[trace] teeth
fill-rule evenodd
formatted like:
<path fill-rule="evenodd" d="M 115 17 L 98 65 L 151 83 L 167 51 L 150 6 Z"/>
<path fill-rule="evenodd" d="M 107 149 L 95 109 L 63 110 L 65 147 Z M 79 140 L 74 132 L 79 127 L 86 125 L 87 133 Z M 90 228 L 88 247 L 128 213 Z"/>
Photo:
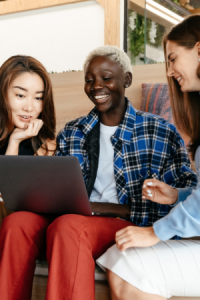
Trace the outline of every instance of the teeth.
<path fill-rule="evenodd" d="M 94 96 L 95 99 L 103 99 L 108 97 L 108 95 L 102 95 L 98 96 Z"/>
<path fill-rule="evenodd" d="M 178 83 L 182 78 L 183 77 L 178 77 L 177 79 Z"/>
<path fill-rule="evenodd" d="M 21 116 L 21 117 L 27 119 L 31 117 L 25 116 Z"/>

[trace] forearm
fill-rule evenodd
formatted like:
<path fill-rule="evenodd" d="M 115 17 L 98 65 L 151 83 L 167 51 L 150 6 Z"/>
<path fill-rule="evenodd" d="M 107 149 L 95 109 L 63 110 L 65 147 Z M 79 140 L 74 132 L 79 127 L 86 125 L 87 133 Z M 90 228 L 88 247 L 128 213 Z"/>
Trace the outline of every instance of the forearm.
<path fill-rule="evenodd" d="M 7 149 L 5 155 L 18 155 L 19 151 L 19 143 L 15 142 L 9 141 Z"/>
<path fill-rule="evenodd" d="M 200 236 L 200 213 L 199 215 L 200 207 L 200 183 L 197 188 L 197 189 L 193 190 L 190 196 L 188 196 L 186 200 L 182 202 L 180 202 L 177 206 L 172 209 L 168 215 L 158 221 L 154 223 L 153 227 L 155 232 L 159 239 L 163 240 L 167 240 L 171 238 L 176 235 L 183 237 Z"/>

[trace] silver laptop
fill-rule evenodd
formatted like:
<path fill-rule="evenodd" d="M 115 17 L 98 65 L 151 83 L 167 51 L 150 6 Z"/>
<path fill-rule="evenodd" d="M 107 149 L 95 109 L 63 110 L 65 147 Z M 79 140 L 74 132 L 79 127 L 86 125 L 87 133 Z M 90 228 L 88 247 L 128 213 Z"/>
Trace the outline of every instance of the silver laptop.
<path fill-rule="evenodd" d="M 4 200 L 7 210 L 18 211 L 27 211 L 36 213 L 61 215 L 64 214 L 77 214 L 86 216 L 90 216 L 92 214 L 86 189 L 78 159 L 75 157 L 70 157 L 26 156 L 0 156 L 0 191 Z"/>

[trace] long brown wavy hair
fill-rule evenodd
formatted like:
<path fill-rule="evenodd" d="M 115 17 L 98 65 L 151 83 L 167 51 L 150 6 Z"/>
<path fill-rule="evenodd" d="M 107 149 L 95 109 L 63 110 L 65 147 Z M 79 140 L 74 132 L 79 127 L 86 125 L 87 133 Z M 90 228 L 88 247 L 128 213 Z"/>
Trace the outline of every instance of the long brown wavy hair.
<path fill-rule="evenodd" d="M 200 96 L 199 91 L 195 92 L 182 92 L 178 83 L 173 77 L 168 77 L 169 92 L 172 111 L 173 116 L 175 124 L 179 131 L 185 135 L 190 138 L 190 143 L 188 148 L 191 154 L 192 159 L 194 159 L 197 148 L 200 144 Z M 180 23 L 172 28 L 169 33 L 166 34 L 163 41 L 164 50 L 166 66 L 166 72 L 168 69 L 168 60 L 166 51 L 166 47 L 167 41 L 173 41 L 178 45 L 188 49 L 194 48 L 195 44 L 200 41 L 200 14 L 196 14 L 186 18 Z M 199 80 L 200 78 L 200 64 L 196 70 Z"/>
<path fill-rule="evenodd" d="M 37 154 L 37 150 L 41 145 L 45 149 L 47 154 L 48 150 L 47 145 L 47 139 L 51 140 L 55 140 L 55 125 L 56 127 L 55 111 L 53 99 L 53 95 L 51 82 L 48 74 L 46 70 L 42 64 L 33 57 L 27 56 L 18 55 L 9 58 L 0 68 L 0 147 L 2 147 L 11 133 L 14 129 L 14 124 L 13 126 L 12 119 L 11 110 L 9 106 L 7 97 L 8 89 L 14 79 L 23 73 L 27 72 L 30 73 L 36 73 L 43 80 L 44 86 L 43 104 L 43 108 L 41 113 L 38 118 L 43 120 L 44 123 L 42 127 L 37 136 L 31 138 L 32 146 L 35 154 Z"/>

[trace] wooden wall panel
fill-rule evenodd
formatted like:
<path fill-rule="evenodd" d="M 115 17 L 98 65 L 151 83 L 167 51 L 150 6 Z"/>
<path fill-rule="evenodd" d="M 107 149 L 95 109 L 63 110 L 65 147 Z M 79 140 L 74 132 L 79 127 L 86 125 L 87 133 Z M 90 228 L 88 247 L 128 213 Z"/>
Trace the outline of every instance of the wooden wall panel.
<path fill-rule="evenodd" d="M 84 74 L 82 70 L 78 72 L 71 72 L 55 74 L 50 75 L 52 81 L 56 111 L 57 126 L 56 131 L 57 132 L 64 127 L 65 123 L 84 115 L 85 115 L 93 108 L 93 104 L 88 98 L 84 92 Z M 140 109 L 142 92 L 141 83 L 163 83 L 167 82 L 164 64 L 154 64 L 156 65 L 151 65 L 133 66 L 133 80 L 132 84 L 126 91 L 126 95 L 132 103 L 136 109 Z"/>
<path fill-rule="evenodd" d="M 0 2 L 0 15 L 2 15 L 20 12 L 38 9 L 44 8 L 61 5 L 70 4 L 81 2 L 89 1 L 91 0 L 33 0 L 9 0 L 11 1 Z"/>
<path fill-rule="evenodd" d="M 105 45 L 114 45 L 119 47 L 120 45 L 120 0 L 108 0 L 110 1 L 105 1 L 105 32 L 104 41 Z"/>
<path fill-rule="evenodd" d="M 107 45 L 114 45 L 119 47 L 120 45 L 120 0 L 97 0 L 98 3 L 104 8 L 105 16 L 105 23 L 104 44 Z"/>

